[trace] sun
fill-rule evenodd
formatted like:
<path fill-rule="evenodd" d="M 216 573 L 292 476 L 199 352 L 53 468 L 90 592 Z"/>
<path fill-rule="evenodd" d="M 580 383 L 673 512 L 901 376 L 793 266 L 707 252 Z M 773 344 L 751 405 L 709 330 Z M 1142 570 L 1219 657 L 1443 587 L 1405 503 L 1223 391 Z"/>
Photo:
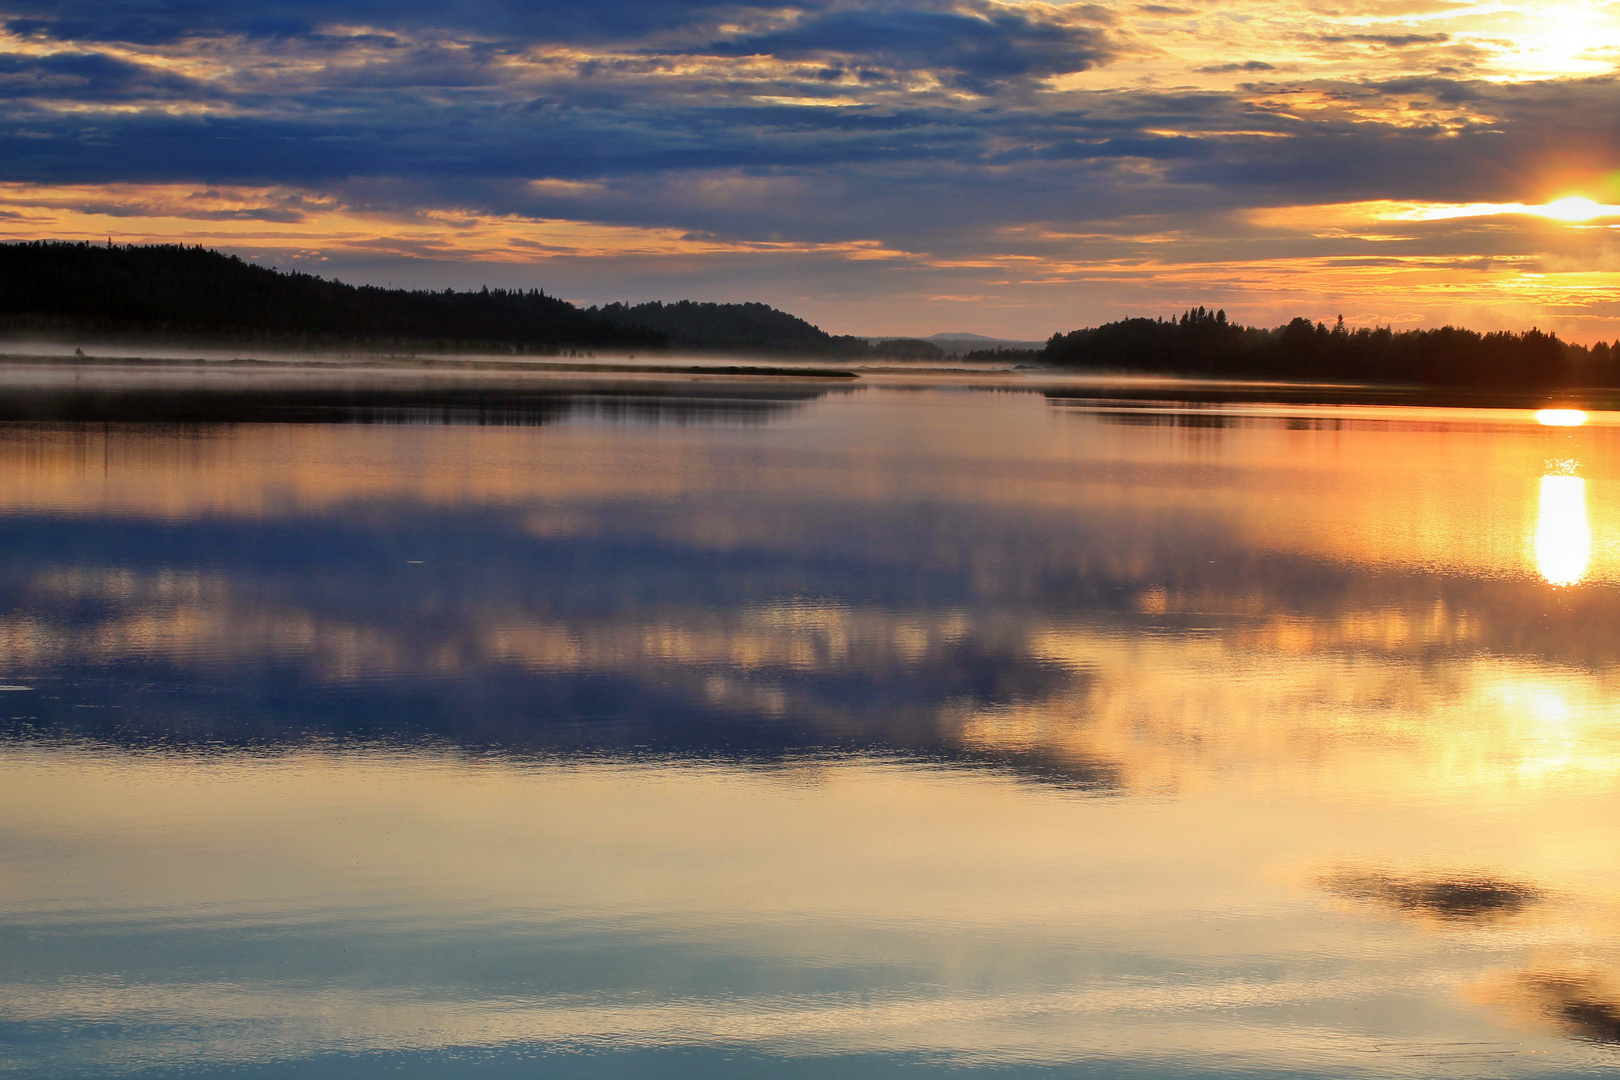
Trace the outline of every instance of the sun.
<path fill-rule="evenodd" d="M 1539 215 L 1567 222 L 1583 222 L 1611 214 L 1614 208 L 1604 206 L 1589 198 L 1581 196 L 1568 196 L 1550 202 L 1532 211 Z"/>

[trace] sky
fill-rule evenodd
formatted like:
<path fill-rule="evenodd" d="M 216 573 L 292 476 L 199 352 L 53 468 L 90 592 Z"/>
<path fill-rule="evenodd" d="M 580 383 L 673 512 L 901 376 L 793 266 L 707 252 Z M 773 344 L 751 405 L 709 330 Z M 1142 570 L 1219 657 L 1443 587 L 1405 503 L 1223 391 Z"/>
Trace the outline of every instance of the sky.
<path fill-rule="evenodd" d="M 1099 4 L 939 0 L 595 0 L 234 0 L 0 0 L 0 238 L 195 243 L 347 281 L 435 288 L 532 287 L 581 303 L 684 299 L 770 302 L 838 333 L 909 334 L 961 331 L 1025 339 L 1129 316 L 1220 306 L 1241 322 L 1273 326 L 1297 315 L 1367 325 L 1552 329 L 1575 341 L 1620 339 L 1620 3 L 1278 0 Z"/>

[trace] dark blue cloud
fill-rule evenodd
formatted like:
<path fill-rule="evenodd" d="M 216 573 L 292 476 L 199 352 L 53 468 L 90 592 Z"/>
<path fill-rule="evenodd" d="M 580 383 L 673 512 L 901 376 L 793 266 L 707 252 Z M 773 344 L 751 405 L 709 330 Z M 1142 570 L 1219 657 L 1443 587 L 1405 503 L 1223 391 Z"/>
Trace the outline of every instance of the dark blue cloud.
<path fill-rule="evenodd" d="M 730 170 L 763 174 L 838 175 L 871 199 L 909 173 L 930 174 L 954 186 L 955 215 L 987 218 L 1026 183 L 1052 189 L 1041 169 L 1076 170 L 1064 214 L 1115 205 L 1103 187 L 1108 167 L 1127 160 L 1158 167 L 1151 183 L 1138 173 L 1126 183 L 1139 202 L 1167 185 L 1221 190 L 1228 205 L 1291 199 L 1413 198 L 1494 200 L 1520 197 L 1525 169 L 1576 140 L 1596 153 L 1619 149 L 1615 133 L 1596 132 L 1586 119 L 1620 107 L 1620 87 L 1606 79 L 1525 90 L 1477 84 L 1429 89 L 1482 102 L 1505 119 L 1461 131 L 1258 114 L 1235 94 L 1197 93 L 1069 98 L 1093 107 L 1052 110 L 991 102 L 974 110 L 935 105 L 824 108 L 656 95 L 617 85 L 548 90 L 526 102 L 435 100 L 423 87 L 477 88 L 491 82 L 476 69 L 411 80 L 380 71 L 280 99 L 274 115 L 177 117 L 155 113 L 79 115 L 29 107 L 54 77 L 54 93 L 96 103 L 142 96 L 182 97 L 193 91 L 184 82 L 105 58 L 72 56 L 39 60 L 7 58 L 0 71 L 0 156 L 0 178 L 38 182 L 173 181 L 325 185 L 355 177 L 395 177 L 474 199 L 488 185 L 540 177 L 613 182 Z M 989 185 L 1003 193 L 995 202 L 973 197 Z M 795 207 L 783 206 L 783 227 L 794 229 Z M 1236 128 L 1271 132 L 1271 136 L 1224 134 Z"/>
<path fill-rule="evenodd" d="M 1111 51 L 1097 27 L 1071 25 L 1005 9 L 963 10 L 932 10 L 884 5 L 810 14 L 787 29 L 712 43 L 709 48 L 717 55 L 766 55 L 787 59 L 816 59 L 833 65 L 848 56 L 856 73 L 932 72 L 954 87 L 982 92 L 1000 83 L 1084 71 L 1108 57 Z M 828 66 L 828 74 L 840 73 L 841 67 Z"/>
<path fill-rule="evenodd" d="M 99 18 L 85 18 L 66 13 L 58 15 L 47 8 L 43 13 L 46 17 L 24 16 L 7 19 L 4 24 L 7 30 L 19 36 L 41 38 L 45 40 L 105 43 L 111 41 L 150 44 L 172 41 L 188 34 L 188 24 L 182 20 L 153 13 L 125 13 L 109 12 Z M 24 10 L 35 5 L 22 5 Z"/>
<path fill-rule="evenodd" d="M 63 40 L 156 44 L 196 36 L 227 34 L 260 37 L 295 37 L 313 34 L 322 25 L 387 27 L 400 30 L 434 29 L 520 40 L 560 40 L 577 41 L 634 38 L 671 29 L 711 23 L 721 15 L 747 9 L 774 10 L 782 6 L 759 2 L 698 3 L 691 0 L 618 0 L 609 4 L 573 0 L 485 0 L 481 2 L 439 3 L 428 0 L 273 0 L 221 3 L 204 0 L 66 0 L 62 3 L 18 0 L 5 4 L 6 24 L 12 31 Z"/>
<path fill-rule="evenodd" d="M 181 76 L 94 52 L 76 52 L 33 56 L 0 53 L 0 100 L 26 98 L 46 98 L 91 104 L 132 100 L 171 99 L 206 100 L 218 97 L 213 91 Z"/>
<path fill-rule="evenodd" d="M 631 47 L 679 30 L 717 55 L 764 54 L 796 59 L 827 54 L 866 58 L 854 66 L 915 71 L 938 66 L 976 84 L 1084 70 L 1108 54 L 1098 30 L 1001 6 L 914 2 L 821 0 L 773 3 L 768 0 L 620 0 L 608 4 L 573 0 L 488 0 L 478 3 L 434 3 L 427 0 L 285 0 L 223 4 L 181 0 L 68 0 L 58 4 L 15 0 L 0 7 L 6 27 L 14 33 L 60 41 L 166 44 L 192 37 L 239 35 L 255 38 L 319 38 L 322 26 L 373 27 L 404 33 L 433 31 L 507 42 L 618 42 Z M 721 28 L 763 22 L 784 24 L 764 32 L 726 33 Z M 1092 18 L 1107 18 L 1097 9 L 1085 9 Z"/>
<path fill-rule="evenodd" d="M 1509 85 L 1438 76 L 1371 82 L 1254 83 L 1234 91 L 1050 91 L 1044 80 L 1109 62 L 1119 41 L 1104 12 L 995 5 L 988 0 L 802 0 L 770 4 L 645 0 L 608 4 L 348 0 L 218 4 L 129 0 L 0 1 L 0 16 L 12 30 L 68 45 L 54 55 L 0 54 L 0 180 L 58 183 L 137 182 L 271 184 L 330 192 L 348 205 L 383 210 L 430 206 L 678 228 L 707 236 L 828 240 L 877 237 L 941 250 L 980 230 L 1032 222 L 1090 222 L 1103 231 L 1118 219 L 1213 215 L 1248 206 L 1380 198 L 1512 202 L 1539 161 L 1567 160 L 1571 144 L 1620 157 L 1620 135 L 1592 121 L 1620 109 L 1620 85 L 1610 78 Z M 1385 103 L 1395 116 L 1415 97 L 1486 118 L 1427 125 L 1324 111 L 1307 116 L 1258 103 L 1296 90 L 1328 102 Z M 203 54 L 225 74 L 184 76 L 110 55 L 112 40 Z M 536 178 L 589 182 L 589 188 L 559 194 L 526 186 Z M 702 193 L 708 181 L 769 194 L 750 199 Z M 1265 63 L 1234 60 L 1228 68 L 1268 73 Z M 175 101 L 205 106 L 199 116 L 176 115 Z"/>
<path fill-rule="evenodd" d="M 396 176 L 510 179 L 550 177 L 579 179 L 697 169 L 820 167 L 824 165 L 972 159 L 986 137 L 982 128 L 947 114 L 906 113 L 808 117 L 792 107 L 628 111 L 569 110 L 557 113 L 472 109 L 440 112 L 419 108 L 396 108 L 360 124 L 331 119 L 277 119 L 137 117 L 89 125 L 39 116 L 0 126 L 0 153 L 7 178 L 42 182 L 161 181 L 200 179 L 238 183 L 306 183 L 352 176 Z"/>

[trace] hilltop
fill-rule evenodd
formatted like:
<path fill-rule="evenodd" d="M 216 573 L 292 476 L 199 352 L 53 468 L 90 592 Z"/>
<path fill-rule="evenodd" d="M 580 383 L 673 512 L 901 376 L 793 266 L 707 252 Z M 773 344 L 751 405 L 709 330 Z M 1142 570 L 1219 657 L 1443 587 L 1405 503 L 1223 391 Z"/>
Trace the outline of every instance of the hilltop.
<path fill-rule="evenodd" d="M 865 340 L 851 337 L 836 337 L 798 317 L 760 303 L 721 304 L 684 301 L 669 304 L 654 302 L 632 305 L 617 303 L 586 309 L 586 313 L 622 326 L 654 331 L 665 335 L 672 347 L 730 352 L 759 352 L 859 356 L 868 352 Z"/>

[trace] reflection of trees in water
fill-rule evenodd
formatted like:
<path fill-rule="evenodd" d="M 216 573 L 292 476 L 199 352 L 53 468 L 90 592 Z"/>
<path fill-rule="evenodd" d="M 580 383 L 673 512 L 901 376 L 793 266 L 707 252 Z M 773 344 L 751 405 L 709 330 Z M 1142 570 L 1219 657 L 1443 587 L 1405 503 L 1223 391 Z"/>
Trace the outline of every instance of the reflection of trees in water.
<path fill-rule="evenodd" d="M 761 423 L 824 395 L 816 388 L 717 386 L 705 389 L 647 386 L 572 388 L 534 381 L 492 380 L 446 384 L 397 377 L 358 382 L 311 376 L 305 386 L 284 378 L 255 383 L 251 378 L 225 383 L 156 387 L 103 382 L 99 385 L 8 386 L 0 399 L 0 421 L 206 425 L 244 423 L 541 426 L 569 419 L 618 424 L 676 426 Z"/>

